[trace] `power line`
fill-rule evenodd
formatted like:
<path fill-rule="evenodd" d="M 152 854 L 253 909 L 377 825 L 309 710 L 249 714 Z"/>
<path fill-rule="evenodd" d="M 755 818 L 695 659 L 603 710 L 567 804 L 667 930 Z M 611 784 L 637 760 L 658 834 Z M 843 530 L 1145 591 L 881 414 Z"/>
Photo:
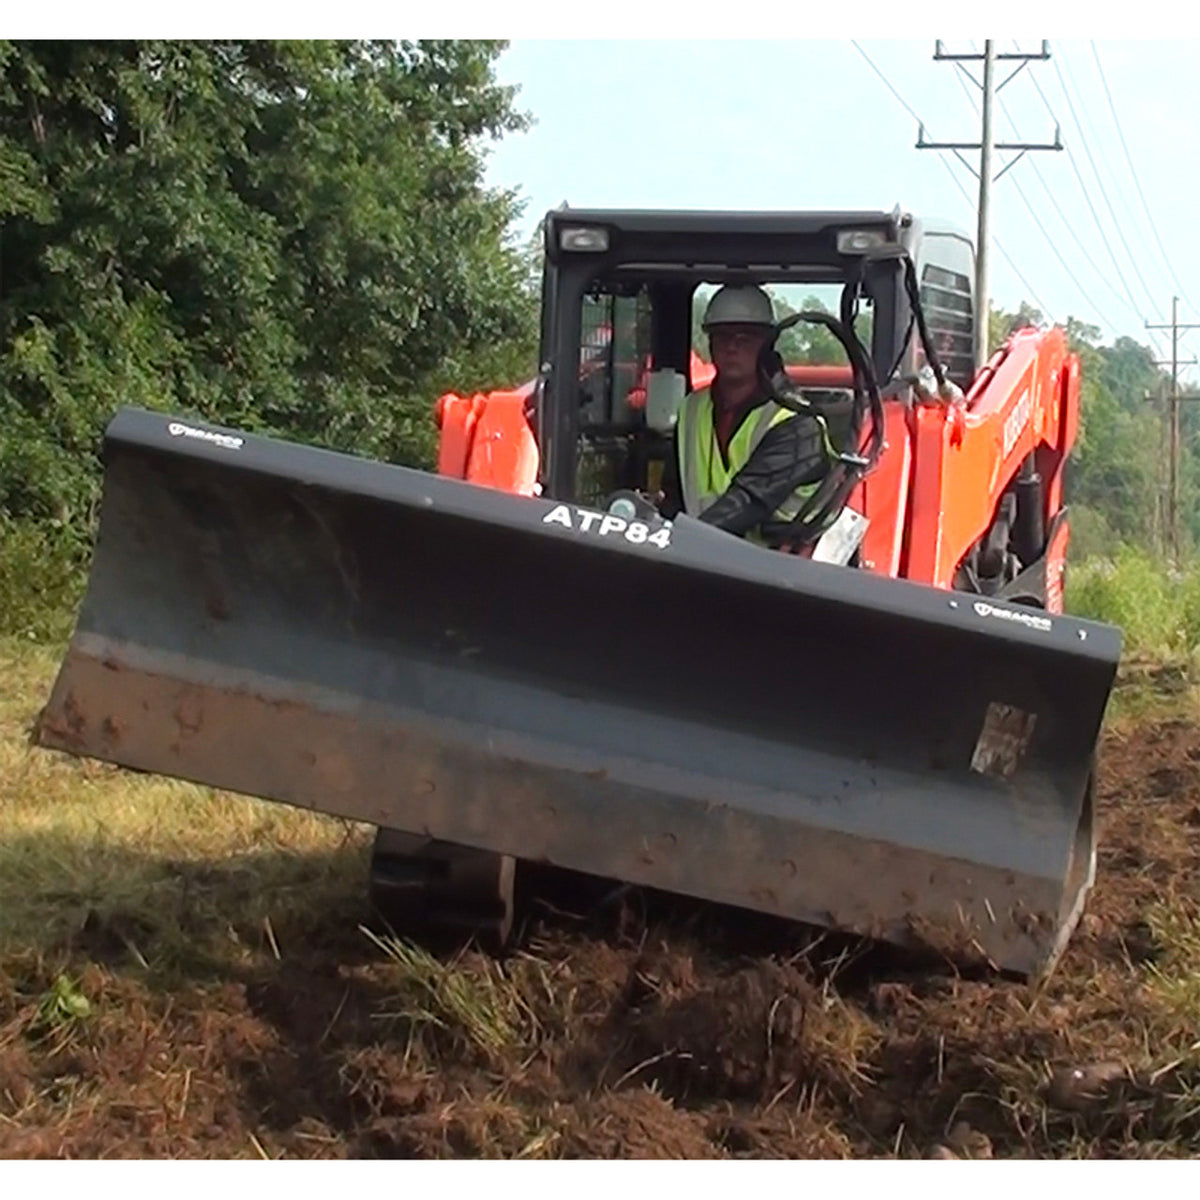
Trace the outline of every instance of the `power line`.
<path fill-rule="evenodd" d="M 1024 191 L 1018 179 L 1014 177 L 1011 182 L 1029 213 L 1069 278 L 1086 302 L 1109 329 L 1115 338 L 1119 333 L 1118 328 L 1099 307 L 1080 283 L 1063 256 L 1056 241 L 1051 237 Z"/>
<path fill-rule="evenodd" d="M 1104 231 L 1098 215 L 1069 144 L 1066 149 L 1068 159 L 1079 185 L 1085 201 L 1095 223 L 1102 244 L 1107 253 L 1128 300 L 1131 310 L 1141 316 L 1139 309 Z M 1054 119 L 1053 109 L 1036 76 L 1031 77 L 1035 88 L 1050 116 Z M 1161 348 L 1152 334 L 1151 340 L 1157 353 Z"/>
<path fill-rule="evenodd" d="M 1015 173 L 1010 180 L 1040 231 L 1071 281 L 1102 321 L 1116 336 L 1117 328 L 1098 307 L 1085 290 L 1063 257 L 1056 242 L 1049 234 L 1023 190 Z M 979 103 L 960 72 L 957 76 L 959 82 L 969 102 L 978 115 L 980 108 Z M 1019 136 L 1016 124 L 1002 98 L 997 94 L 997 98 L 1015 136 Z M 1031 163 L 1036 167 L 1036 160 L 1031 159 Z M 975 44 L 973 40 L 970 45 L 975 49 Z"/>
<path fill-rule="evenodd" d="M 959 70 L 955 72 L 955 77 L 971 105 L 978 116 L 980 113 L 980 105 L 978 100 L 967 84 L 965 77 L 966 73 L 966 68 L 961 63 L 957 63 Z M 974 51 L 975 44 L 972 40 L 971 45 Z M 1014 137 L 1017 133 L 1014 125 Z"/>
<path fill-rule="evenodd" d="M 992 240 L 997 249 L 1026 290 L 1041 312 L 1054 323 L 1055 319 L 1050 309 L 1038 296 L 1031 285 L 1021 272 L 998 238 L 993 236 Z M 949 162 L 942 153 L 937 157 L 947 169 L 956 186 L 969 205 L 972 203 L 970 196 Z"/>
<path fill-rule="evenodd" d="M 1128 202 L 1116 170 L 1115 157 L 1108 152 L 1108 143 L 1092 119 L 1092 104 L 1088 102 L 1083 91 L 1078 85 L 1069 62 L 1063 56 L 1063 64 L 1071 85 L 1080 101 L 1081 124 L 1080 133 L 1084 135 L 1083 125 L 1086 125 L 1086 135 L 1097 148 L 1099 161 L 1091 164 L 1103 189 L 1104 183 L 1101 179 L 1101 163 L 1108 177 L 1108 185 L 1113 195 L 1121 205 L 1122 210 L 1119 219 L 1114 206 L 1105 195 L 1106 203 L 1124 242 L 1123 232 L 1136 231 L 1139 244 L 1138 254 L 1134 255 L 1128 242 L 1124 245 L 1136 272 L 1140 266 L 1154 263 L 1153 254 L 1146 240 L 1141 226 Z M 1143 278 L 1143 285 L 1152 306 L 1156 306 L 1159 289 L 1147 287 Z"/>
<path fill-rule="evenodd" d="M 1136 223 L 1126 203 L 1111 162 L 1105 154 L 1099 153 L 1110 174 L 1112 189 L 1121 201 L 1124 215 L 1119 218 L 1111 201 L 1099 165 L 1092 157 L 1084 131 L 1084 126 L 1099 151 L 1104 144 L 1091 120 L 1089 105 L 1084 102 L 1084 93 L 1079 87 L 1070 64 L 1061 50 L 1059 56 L 1071 90 L 1079 97 L 1082 120 L 1076 118 L 1082 140 L 1106 206 L 1113 221 L 1120 241 L 1145 292 L 1152 312 L 1156 311 L 1158 302 L 1155 291 L 1149 287 L 1142 273 L 1142 263 L 1152 261 L 1149 253 L 1135 255 L 1126 239 L 1126 227 L 1132 228 Z M 1060 86 L 1064 81 L 1060 75 Z M 1076 111 L 1072 108 L 1073 117 Z"/>
<path fill-rule="evenodd" d="M 921 124 L 921 119 L 907 102 L 862 48 L 857 41 L 851 39 L 851 43 L 875 73 L 882 81 L 892 94 L 913 118 Z"/>
<path fill-rule="evenodd" d="M 1070 111 L 1080 135 L 1081 142 L 1099 186 L 1102 197 L 1112 218 L 1119 238 L 1139 280 L 1149 299 L 1152 313 L 1156 310 L 1156 302 L 1142 274 L 1136 258 L 1132 253 L 1125 238 L 1121 222 L 1117 217 L 1085 137 L 1082 124 L 1079 119 L 1062 73 L 1058 65 L 1059 59 L 1063 59 L 1069 76 L 1070 68 L 1064 57 L 1060 46 L 1059 56 L 1054 61 L 1054 67 Z M 1072 76 L 1072 87 L 1075 87 Z"/>
<path fill-rule="evenodd" d="M 919 125 L 925 125 L 919 115 L 892 84 L 857 41 L 851 39 L 851 43 L 900 104 Z M 1049 309 L 1039 297 L 1012 260 L 998 238 L 991 238 L 999 252 L 1037 305 L 1040 311 L 1052 320 L 1054 319 Z M 938 158 L 948 170 L 955 185 L 970 206 L 972 203 L 969 195 L 946 158 L 939 153 Z"/>
<path fill-rule="evenodd" d="M 1036 158 L 1030 158 L 1030 166 L 1052 206 L 1086 262 L 1091 266 L 1097 277 L 1118 303 L 1126 307 L 1140 320 L 1144 320 L 1142 314 L 1135 308 L 1129 306 L 1128 302 L 1115 288 L 1108 277 L 1096 264 L 1094 256 L 1083 243 L 1076 231 L 1074 222 L 1067 218 L 1053 190 L 1048 184 Z M 1072 273 L 1071 278 L 1103 321 L 1115 334 L 1118 328 L 1117 323 L 1108 318 L 1082 286 Z M 1013 132 L 1017 133 L 1017 125 L 1002 96 L 997 96 L 1000 106 Z M 1018 186 L 1018 191 L 1032 212 L 1032 206 Z M 1048 109 L 1050 116 L 1057 122 L 1057 117 Z M 1019 183 L 1014 175 L 1014 185 Z M 1014 40 L 1014 47 L 1019 44 Z"/>
<path fill-rule="evenodd" d="M 1106 97 L 1133 180 L 1150 228 L 1171 278 L 1187 303 L 1195 311 L 1195 307 L 1175 272 L 1173 264 L 1163 245 L 1157 226 L 1151 213 L 1128 147 L 1117 113 L 1115 105 L 1099 55 L 1096 44 L 1093 39 L 1090 44 Z"/>
<path fill-rule="evenodd" d="M 1080 282 L 1062 256 L 1057 242 L 1051 237 L 1020 184 L 1019 179 L 1014 172 L 1012 182 L 1025 206 L 1079 293 L 1115 337 L 1119 332 L 1118 327 L 1099 306 Z M 1121 304 L 1125 303 L 1104 274 L 1096 268 L 1093 258 L 1077 235 L 1072 224 L 1066 217 L 1052 191 L 1046 183 L 1036 159 L 1031 157 L 1030 165 L 1066 229 L 1072 237 L 1084 258 L 1096 272 L 1097 276 Z M 1015 136 L 1017 130 L 1016 123 L 1003 99 L 998 97 L 1001 108 Z M 966 89 L 972 104 L 978 107 L 970 91 Z"/>
<path fill-rule="evenodd" d="M 1053 190 L 1046 181 L 1035 161 L 1033 167 L 1035 175 L 1052 206 L 1084 258 L 1094 270 L 1097 277 L 1118 303 L 1128 308 L 1128 302 L 1114 287 L 1108 277 L 1096 264 L 1093 256 L 1084 245 L 1075 229 L 1074 225 L 1063 211 Z M 1117 326 L 1115 322 L 1105 318 L 1107 324 L 1115 330 Z M 1138 318 L 1142 315 L 1134 309 L 1130 309 Z M 1094 307 L 1099 311 L 1098 306 L 1092 301 Z"/>

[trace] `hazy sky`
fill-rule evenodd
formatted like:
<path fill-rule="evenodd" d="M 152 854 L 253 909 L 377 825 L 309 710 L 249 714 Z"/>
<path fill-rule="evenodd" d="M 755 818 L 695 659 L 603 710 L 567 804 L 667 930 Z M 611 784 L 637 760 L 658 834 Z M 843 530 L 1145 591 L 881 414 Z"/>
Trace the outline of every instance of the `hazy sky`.
<path fill-rule="evenodd" d="M 490 152 L 488 183 L 516 189 L 527 202 L 521 230 L 529 234 L 544 211 L 565 200 L 574 206 L 794 209 L 902 207 L 955 221 L 974 235 L 976 180 L 950 153 L 916 149 L 917 123 L 850 40 L 780 41 L 513 41 L 497 65 L 501 81 L 521 86 L 517 102 L 537 120 L 530 132 L 509 135 Z M 1052 39 L 1050 61 L 1030 62 L 999 92 L 997 140 L 1052 143 L 1057 122 L 1065 150 L 1027 154 L 993 188 L 993 302 L 1010 309 L 1028 298 L 1059 322 L 1071 315 L 1100 326 L 1105 341 L 1126 333 L 1169 355 L 1169 335 L 1147 333 L 1143 323 L 1168 321 L 1172 294 L 1180 295 L 1180 321 L 1200 320 L 1200 245 L 1196 215 L 1200 205 L 1200 98 L 1195 77 L 1200 40 L 1097 42 Z M 927 140 L 978 141 L 978 90 L 953 63 L 933 61 L 933 38 L 916 41 L 861 41 L 857 43 L 925 124 Z M 1104 88 L 1105 79 L 1153 224 L 1147 217 Z M 1004 40 L 997 49 L 1039 51 L 1040 39 Z M 1200 352 L 1200 329 L 1181 339 L 1181 359 Z M 969 40 L 946 39 L 946 51 L 971 52 Z M 1000 63 L 998 82 L 1017 64 Z"/>

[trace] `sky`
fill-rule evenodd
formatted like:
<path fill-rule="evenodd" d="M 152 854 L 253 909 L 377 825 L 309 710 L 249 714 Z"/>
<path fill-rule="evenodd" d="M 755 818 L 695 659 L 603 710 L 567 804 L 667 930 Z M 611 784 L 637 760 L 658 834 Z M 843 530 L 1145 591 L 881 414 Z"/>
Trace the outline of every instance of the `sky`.
<path fill-rule="evenodd" d="M 507 135 L 488 152 L 487 184 L 514 190 L 526 204 L 517 232 L 527 238 L 545 211 L 567 201 L 571 206 L 722 209 L 904 209 L 953 221 L 975 236 L 977 183 L 970 170 L 949 152 L 916 149 L 919 117 L 928 141 L 979 141 L 979 90 L 954 63 L 934 61 L 934 37 L 917 40 L 660 40 L 512 40 L 496 66 L 500 81 L 519 86 L 517 104 L 535 119 L 531 131 Z M 1050 39 L 1050 60 L 1029 62 L 999 91 L 995 116 L 997 141 L 1053 143 L 1058 125 L 1064 150 L 1028 153 L 992 186 L 992 303 L 1011 311 L 1026 299 L 1059 323 L 1069 315 L 1100 327 L 1103 342 L 1128 335 L 1170 357 L 1170 335 L 1144 327 L 1170 321 L 1171 297 L 1178 294 L 1180 322 L 1200 322 L 1200 119 L 1194 75 L 1200 36 L 1171 41 Z M 997 52 L 1040 52 L 1041 38 L 997 39 Z M 984 41 L 947 37 L 942 46 L 949 53 L 981 52 Z M 1200 356 L 1199 329 L 1180 337 L 1180 359 Z M 1018 64 L 997 63 L 998 84 Z M 1189 382 L 1200 380 L 1200 368 L 1180 371 Z M 1015 155 L 998 151 L 996 171 Z M 978 153 L 964 152 L 977 169 Z"/>

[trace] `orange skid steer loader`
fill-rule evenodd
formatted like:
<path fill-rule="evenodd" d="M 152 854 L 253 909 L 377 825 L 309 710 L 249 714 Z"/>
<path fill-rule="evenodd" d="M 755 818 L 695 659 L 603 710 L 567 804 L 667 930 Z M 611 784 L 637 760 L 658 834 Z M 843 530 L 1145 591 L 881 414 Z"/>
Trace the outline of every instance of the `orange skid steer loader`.
<path fill-rule="evenodd" d="M 1121 646 L 1118 630 L 1063 615 L 1064 468 L 1078 424 L 1079 369 L 1060 329 L 1018 331 L 986 364 L 973 362 L 973 247 L 959 232 L 894 212 L 728 213 L 554 210 L 546 218 L 540 372 L 521 390 L 439 400 L 440 460 L 436 475 L 145 411 L 122 409 L 106 430 L 103 506 L 89 589 L 38 733 L 42 745 L 377 824 L 371 886 L 377 905 L 414 929 L 448 927 L 502 944 L 511 929 L 514 872 L 536 862 L 888 940 L 971 954 L 1023 976 L 1048 972 L 1065 945 L 1094 879 L 1092 761 Z M 760 361 L 764 385 L 778 402 L 824 419 L 837 454 L 810 504 L 761 546 L 684 515 L 665 521 L 654 507 L 679 402 L 705 366 L 692 351 L 697 289 L 725 283 L 840 288 L 838 311 L 793 314 L 775 329 L 819 323 L 845 352 L 841 363 L 791 364 L 773 350 Z"/>

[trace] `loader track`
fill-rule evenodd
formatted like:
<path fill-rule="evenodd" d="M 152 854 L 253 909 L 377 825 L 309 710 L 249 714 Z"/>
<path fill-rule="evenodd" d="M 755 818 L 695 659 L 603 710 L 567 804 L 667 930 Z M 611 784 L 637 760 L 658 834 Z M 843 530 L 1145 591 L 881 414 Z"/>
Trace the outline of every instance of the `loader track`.
<path fill-rule="evenodd" d="M 513 925 L 515 861 L 512 857 L 484 852 L 382 827 L 377 833 L 371 856 L 369 883 L 370 904 L 375 914 L 393 933 L 433 944 L 473 942 L 488 952 L 499 953 L 509 941 Z"/>

